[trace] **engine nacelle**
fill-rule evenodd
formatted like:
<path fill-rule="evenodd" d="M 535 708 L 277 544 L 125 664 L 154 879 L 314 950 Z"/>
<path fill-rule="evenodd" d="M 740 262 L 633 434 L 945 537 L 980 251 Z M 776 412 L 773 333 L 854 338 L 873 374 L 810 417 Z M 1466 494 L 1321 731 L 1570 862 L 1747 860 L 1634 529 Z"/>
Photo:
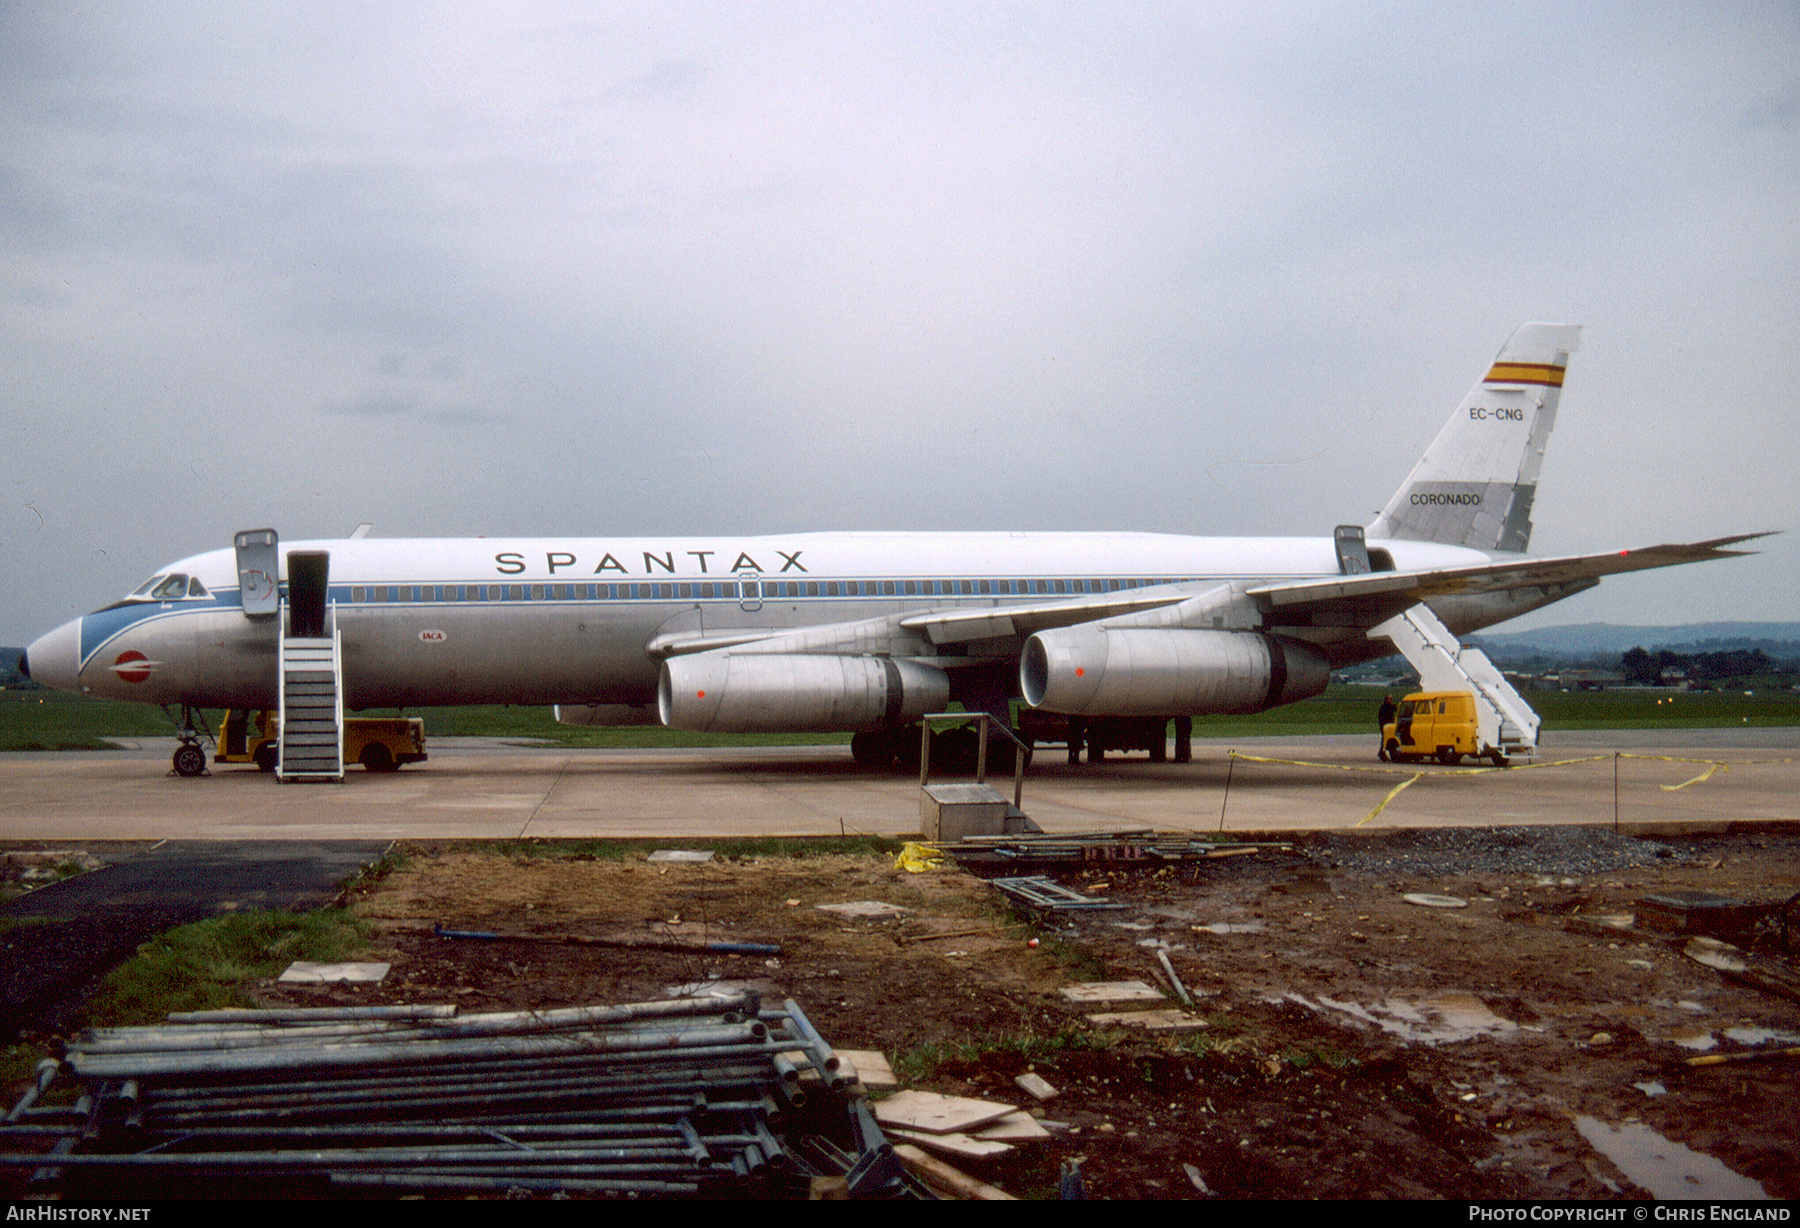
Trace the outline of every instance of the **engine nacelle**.
<path fill-rule="evenodd" d="M 705 731 L 751 732 L 872 731 L 907 722 L 948 705 L 949 681 L 944 671 L 902 660 L 859 656 L 731 653 L 715 651 L 671 658 L 663 663 L 659 679 L 658 708 L 663 723 L 672 728 Z"/>
<path fill-rule="evenodd" d="M 1106 628 L 1088 625 L 1041 631 L 1028 639 L 1020 663 L 1021 692 L 1029 705 L 1072 715 L 1142 716 L 1255 712 L 1321 694 L 1329 681 L 1329 662 L 1317 649 L 1299 641 L 1257 632 L 1151 628 Z"/>

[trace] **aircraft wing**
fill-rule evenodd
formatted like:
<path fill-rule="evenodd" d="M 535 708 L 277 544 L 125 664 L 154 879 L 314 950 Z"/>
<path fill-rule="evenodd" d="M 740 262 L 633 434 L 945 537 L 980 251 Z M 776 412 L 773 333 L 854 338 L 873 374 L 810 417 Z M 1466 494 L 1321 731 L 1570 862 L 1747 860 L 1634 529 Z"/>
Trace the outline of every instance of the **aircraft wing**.
<path fill-rule="evenodd" d="M 1025 636 L 1042 629 L 1072 625 L 1179 604 L 1195 595 L 1191 590 L 1174 586 L 1019 604 L 895 614 L 872 619 L 797 628 L 759 629 L 711 633 L 668 633 L 654 638 L 646 647 L 647 655 L 658 660 L 716 650 L 750 647 L 757 653 L 838 653 L 905 656 L 924 659 L 934 657 L 936 645 Z"/>
<path fill-rule="evenodd" d="M 1003 605 L 899 613 L 867 620 L 793 628 L 668 633 L 647 644 L 647 655 L 659 660 L 719 650 L 747 648 L 759 653 L 814 653 L 909 657 L 920 661 L 936 658 L 938 646 L 990 640 L 1024 639 L 1035 632 L 1142 615 L 1198 599 L 1202 603 L 1219 591 L 1218 586 L 1166 585 L 1153 588 Z M 1671 544 L 1599 554 L 1542 558 L 1520 557 L 1502 562 L 1427 571 L 1381 572 L 1272 583 L 1236 591 L 1280 624 L 1310 615 L 1329 615 L 1322 622 L 1373 625 L 1397 611 L 1430 599 L 1529 588 L 1577 584 L 1609 575 L 1747 554 L 1727 547 L 1767 535 L 1758 532 L 1689 544 Z M 1182 625 L 1180 612 L 1172 612 L 1173 625 Z"/>
<path fill-rule="evenodd" d="M 1101 594 L 1079 599 L 1062 598 L 1056 601 L 921 613 L 903 617 L 899 626 L 925 635 L 935 644 L 1023 636 L 1049 628 L 1074 625 L 1178 604 L 1196 595 L 1191 588 L 1170 585 L 1144 590 Z"/>
<path fill-rule="evenodd" d="M 1438 597 L 1472 595 L 1523 588 L 1565 585 L 1610 575 L 1754 553 L 1726 548 L 1770 534 L 1754 533 L 1719 538 L 1691 544 L 1667 544 L 1600 554 L 1524 559 L 1489 564 L 1418 572 L 1380 572 L 1267 585 L 1248 589 L 1246 594 L 1267 611 L 1288 613 L 1379 606 L 1402 608 Z"/>

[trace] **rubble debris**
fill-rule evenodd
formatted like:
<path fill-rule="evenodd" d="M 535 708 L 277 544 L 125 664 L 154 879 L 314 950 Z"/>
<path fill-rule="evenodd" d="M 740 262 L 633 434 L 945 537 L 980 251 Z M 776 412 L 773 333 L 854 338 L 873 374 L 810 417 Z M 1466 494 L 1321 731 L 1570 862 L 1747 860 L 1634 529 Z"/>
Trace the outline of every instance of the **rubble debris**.
<path fill-rule="evenodd" d="M 1053 910 L 1118 910 L 1124 907 L 1118 903 L 1096 899 L 1062 886 L 1043 876 L 992 878 L 991 884 L 1013 899 L 1034 908 Z"/>
<path fill-rule="evenodd" d="M 1757 959 L 1729 944 L 1715 939 L 1699 936 L 1690 939 L 1684 948 L 1684 954 L 1697 962 L 1714 969 L 1730 979 L 1791 1000 L 1800 1001 L 1800 976 L 1769 961 Z"/>
<path fill-rule="evenodd" d="M 1679 934 L 1701 935 L 1732 942 L 1741 942 L 1748 937 L 1760 919 L 1774 911 L 1777 906 L 1750 904 L 1743 900 L 1700 891 L 1672 891 L 1642 897 L 1635 902 L 1637 920 L 1644 928 Z"/>
<path fill-rule="evenodd" d="M 1166 865 L 1267 852 L 1293 852 L 1290 842 L 1216 842 L 1184 833 L 1153 833 L 1141 830 L 1035 835 L 974 836 L 933 846 L 936 850 L 953 858 L 967 870 L 978 872 L 1027 866 L 1075 868 L 1098 863 L 1120 863 L 1127 868 Z"/>
<path fill-rule="evenodd" d="M 1174 990 L 1177 998 L 1184 1006 L 1190 1006 L 1194 1003 L 1192 997 L 1175 971 L 1169 958 L 1166 950 L 1158 948 L 1155 953 L 1163 971 Z"/>

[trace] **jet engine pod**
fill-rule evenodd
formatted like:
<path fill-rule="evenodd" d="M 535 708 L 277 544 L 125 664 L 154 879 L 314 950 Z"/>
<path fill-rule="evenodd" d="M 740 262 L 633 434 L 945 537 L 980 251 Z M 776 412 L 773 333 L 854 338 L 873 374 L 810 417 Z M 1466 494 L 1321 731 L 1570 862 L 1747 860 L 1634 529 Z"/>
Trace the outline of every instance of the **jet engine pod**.
<path fill-rule="evenodd" d="M 1091 624 L 1039 632 L 1028 639 L 1020 663 L 1021 693 L 1031 706 L 1074 715 L 1149 716 L 1171 714 L 1249 713 L 1322 694 L 1329 679 L 1329 662 L 1317 649 L 1299 641 L 1257 632 L 1150 628 L 1105 628 Z"/>
<path fill-rule="evenodd" d="M 913 720 L 929 712 L 942 710 L 948 704 L 949 682 L 943 671 L 902 660 L 878 657 L 712 652 L 670 658 L 662 664 L 657 701 L 662 722 L 671 728 L 729 732 L 877 730 Z"/>

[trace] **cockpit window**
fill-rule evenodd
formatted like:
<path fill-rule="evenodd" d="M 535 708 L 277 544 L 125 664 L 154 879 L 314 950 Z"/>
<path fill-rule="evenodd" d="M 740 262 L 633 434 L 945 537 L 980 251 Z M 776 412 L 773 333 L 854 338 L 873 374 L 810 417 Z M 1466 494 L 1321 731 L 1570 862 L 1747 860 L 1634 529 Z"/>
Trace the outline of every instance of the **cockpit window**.
<path fill-rule="evenodd" d="M 169 600 L 181 598 L 187 596 L 188 577 L 184 574 L 174 574 L 155 587 L 149 595 L 152 599 Z"/>
<path fill-rule="evenodd" d="M 147 580 L 129 595 L 133 597 L 148 596 L 151 589 L 165 578 L 161 575 L 156 575 Z"/>
<path fill-rule="evenodd" d="M 191 598 L 207 598 L 209 594 L 198 577 L 191 577 L 188 583 L 187 596 Z"/>

